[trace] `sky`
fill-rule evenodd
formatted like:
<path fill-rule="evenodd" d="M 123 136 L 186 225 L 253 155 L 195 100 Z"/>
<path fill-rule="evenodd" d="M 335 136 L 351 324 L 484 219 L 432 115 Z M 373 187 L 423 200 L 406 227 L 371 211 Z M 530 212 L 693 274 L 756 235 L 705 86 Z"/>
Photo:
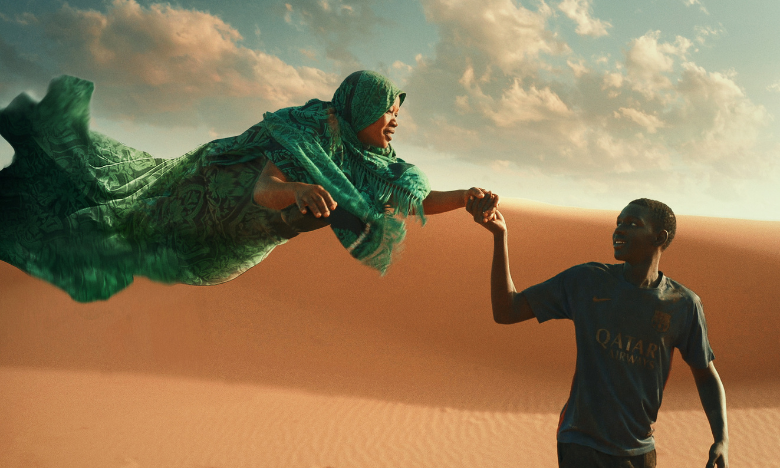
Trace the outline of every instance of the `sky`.
<path fill-rule="evenodd" d="M 94 1 L 0 0 L 0 108 L 23 91 L 40 100 L 51 78 L 65 73 L 94 81 L 91 128 L 159 157 L 176 157 L 212 139 L 239 134 L 262 119 L 262 113 L 316 99 L 329 100 L 342 79 L 355 70 L 368 69 L 384 73 L 407 93 L 393 145 L 400 157 L 424 169 L 436 191 L 481 186 L 505 197 L 529 199 L 561 206 L 619 210 L 631 199 L 646 197 L 661 200 L 681 214 L 779 221 L 780 215 L 780 43 L 780 3 L 775 0 L 618 0 L 262 0 L 246 1 L 184 0 L 167 4 L 138 0 Z M 11 163 L 14 150 L 0 139 L 0 168 Z"/>

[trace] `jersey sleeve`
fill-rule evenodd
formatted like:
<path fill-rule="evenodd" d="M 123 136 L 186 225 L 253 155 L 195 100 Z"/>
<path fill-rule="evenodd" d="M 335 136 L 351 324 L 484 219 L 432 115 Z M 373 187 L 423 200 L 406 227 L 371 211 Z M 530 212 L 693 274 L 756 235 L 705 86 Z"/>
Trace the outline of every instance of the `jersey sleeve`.
<path fill-rule="evenodd" d="M 543 282 L 525 289 L 522 293 L 526 298 L 539 323 L 554 319 L 573 319 L 572 294 L 579 268 L 574 266 Z"/>
<path fill-rule="evenodd" d="M 691 317 L 687 324 L 687 326 L 680 338 L 677 346 L 684 360 L 691 366 L 695 368 L 706 368 L 715 357 L 709 343 L 707 331 L 707 327 L 702 305 L 700 301 L 697 299 L 693 301 Z"/>

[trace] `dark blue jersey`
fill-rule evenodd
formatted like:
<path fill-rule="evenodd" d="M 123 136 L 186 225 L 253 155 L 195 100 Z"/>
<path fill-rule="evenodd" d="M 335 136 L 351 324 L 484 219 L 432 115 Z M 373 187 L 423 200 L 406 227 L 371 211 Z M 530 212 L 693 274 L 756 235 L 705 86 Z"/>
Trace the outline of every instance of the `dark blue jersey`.
<path fill-rule="evenodd" d="M 708 341 L 706 324 L 700 300 L 696 294 L 662 274 L 658 287 L 649 289 L 640 288 L 628 282 L 623 275 L 623 264 L 589 263 L 573 267 L 544 282 L 526 289 L 523 293 L 540 323 L 552 319 L 569 319 L 574 322 L 577 348 L 576 368 L 569 400 L 563 408 L 558 434 L 558 441 L 585 445 L 612 455 L 639 455 L 655 449 L 652 431 L 662 399 L 663 388 L 668 378 L 675 347 L 689 365 L 698 368 L 706 368 L 714 357 Z"/>

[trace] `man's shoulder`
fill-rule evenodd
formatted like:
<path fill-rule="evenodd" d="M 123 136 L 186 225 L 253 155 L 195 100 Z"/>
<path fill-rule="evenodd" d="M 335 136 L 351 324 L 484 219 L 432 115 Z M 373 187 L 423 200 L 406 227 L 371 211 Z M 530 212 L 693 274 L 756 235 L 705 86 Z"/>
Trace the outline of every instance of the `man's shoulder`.
<path fill-rule="evenodd" d="M 665 277 L 666 281 L 664 296 L 670 298 L 676 302 L 678 301 L 694 305 L 701 305 L 701 298 L 692 290 L 684 285 L 668 277 Z"/>
<path fill-rule="evenodd" d="M 590 275 L 606 275 L 615 277 L 619 274 L 618 270 L 621 264 L 606 264 L 598 262 L 588 262 L 570 267 L 567 271 L 573 274 Z"/>
<path fill-rule="evenodd" d="M 577 285 L 581 286 L 599 281 L 599 277 L 603 278 L 605 274 L 609 274 L 609 265 L 602 264 L 597 262 L 589 262 L 572 266 L 543 281 L 524 290 L 522 293 L 526 295 L 535 292 L 548 290 L 551 286 L 555 289 L 562 287 L 565 289 Z"/>
<path fill-rule="evenodd" d="M 620 265 L 606 264 L 598 262 L 589 262 L 581 264 L 575 265 L 567 269 L 556 275 L 555 279 L 559 280 L 568 285 L 589 289 L 595 287 L 603 288 L 608 285 L 614 285 L 616 281 L 620 281 L 621 272 Z"/>

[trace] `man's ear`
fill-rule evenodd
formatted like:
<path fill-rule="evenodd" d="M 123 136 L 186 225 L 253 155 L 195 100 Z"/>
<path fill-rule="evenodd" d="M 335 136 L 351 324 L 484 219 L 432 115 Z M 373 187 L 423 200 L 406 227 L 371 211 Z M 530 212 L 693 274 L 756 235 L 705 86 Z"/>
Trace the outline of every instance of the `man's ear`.
<path fill-rule="evenodd" d="M 666 230 L 662 230 L 656 235 L 656 240 L 654 244 L 659 247 L 663 246 L 667 241 L 669 237 L 669 232 Z"/>

